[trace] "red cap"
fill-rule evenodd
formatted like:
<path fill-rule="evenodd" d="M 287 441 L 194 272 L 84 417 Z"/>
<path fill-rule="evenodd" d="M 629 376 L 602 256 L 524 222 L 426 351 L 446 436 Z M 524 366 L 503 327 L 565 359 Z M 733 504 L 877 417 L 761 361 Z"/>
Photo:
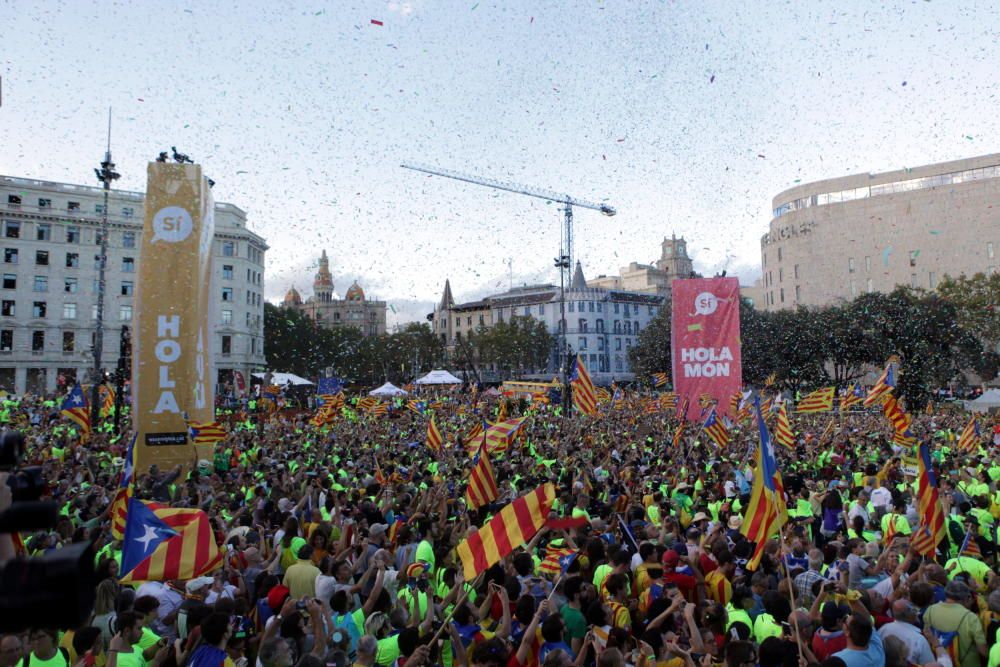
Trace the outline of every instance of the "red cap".
<path fill-rule="evenodd" d="M 662 559 L 663 565 L 675 567 L 679 564 L 680 558 L 678 552 L 673 550 L 669 550 L 664 553 Z"/>
<path fill-rule="evenodd" d="M 280 584 L 273 587 L 269 592 L 267 596 L 268 606 L 275 612 L 279 611 L 290 593 L 289 588 Z"/>

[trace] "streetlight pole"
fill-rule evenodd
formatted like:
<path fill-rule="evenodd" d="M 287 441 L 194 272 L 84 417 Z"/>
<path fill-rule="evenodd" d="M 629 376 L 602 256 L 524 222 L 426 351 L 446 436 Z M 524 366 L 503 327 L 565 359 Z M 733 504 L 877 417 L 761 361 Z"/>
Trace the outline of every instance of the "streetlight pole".
<path fill-rule="evenodd" d="M 120 178 L 120 174 L 114 171 L 115 165 L 112 159 L 110 147 L 111 119 L 111 111 L 109 107 L 108 132 L 108 142 L 104 161 L 95 170 L 96 177 L 103 185 L 104 190 L 99 263 L 96 326 L 94 345 L 94 364 L 92 376 L 91 397 L 91 424 L 97 424 L 100 414 L 100 399 L 99 386 L 103 379 L 102 361 L 104 305 L 106 286 L 105 274 L 106 270 L 109 221 L 109 195 L 112 181 Z"/>
<path fill-rule="evenodd" d="M 562 395 L 564 405 L 569 405 L 567 400 L 569 389 L 567 374 L 567 326 L 565 314 L 565 283 L 570 265 L 570 254 L 561 254 L 555 261 L 555 267 L 559 269 L 560 277 L 560 331 L 558 357 L 558 361 L 563 387 Z"/>

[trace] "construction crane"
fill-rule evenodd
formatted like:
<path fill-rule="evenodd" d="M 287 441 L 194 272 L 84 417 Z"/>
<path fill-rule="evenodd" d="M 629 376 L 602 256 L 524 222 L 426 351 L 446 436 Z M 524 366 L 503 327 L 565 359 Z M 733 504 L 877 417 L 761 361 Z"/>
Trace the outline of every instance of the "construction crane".
<path fill-rule="evenodd" d="M 565 220 L 565 247 L 561 264 L 568 265 L 562 267 L 567 273 L 567 283 L 572 271 L 573 223 L 573 206 L 599 211 L 608 217 L 616 215 L 616 209 L 606 203 L 598 203 L 576 198 L 550 190 L 529 187 L 515 183 L 500 181 L 495 179 L 470 175 L 450 170 L 412 163 L 403 163 L 401 167 L 412 170 L 514 193 L 556 202 L 562 204 Z"/>

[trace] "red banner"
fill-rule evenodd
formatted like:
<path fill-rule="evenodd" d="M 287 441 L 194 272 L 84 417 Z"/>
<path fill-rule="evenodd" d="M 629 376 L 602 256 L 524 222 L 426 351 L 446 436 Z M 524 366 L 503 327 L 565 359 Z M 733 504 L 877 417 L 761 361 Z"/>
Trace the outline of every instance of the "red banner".
<path fill-rule="evenodd" d="M 687 419 L 698 420 L 703 413 L 703 397 L 710 396 L 715 401 L 718 414 L 728 414 L 730 407 L 730 397 L 742 388 L 739 313 L 739 281 L 735 278 L 713 278 L 709 279 L 681 279 L 672 281 L 672 367 L 675 390 L 679 396 L 688 399 Z"/>

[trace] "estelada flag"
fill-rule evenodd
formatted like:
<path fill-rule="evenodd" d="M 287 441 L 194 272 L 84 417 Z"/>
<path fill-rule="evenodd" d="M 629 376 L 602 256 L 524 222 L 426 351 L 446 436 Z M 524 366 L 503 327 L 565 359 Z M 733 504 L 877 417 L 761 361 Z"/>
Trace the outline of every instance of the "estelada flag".
<path fill-rule="evenodd" d="M 222 565 L 222 557 L 207 514 L 201 510 L 173 508 L 132 498 L 129 503 L 122 555 L 121 570 L 126 573 L 120 579 L 121 583 L 134 583 L 150 581 L 186 580 L 211 572 Z"/>
<path fill-rule="evenodd" d="M 835 391 L 835 387 L 831 386 L 814 391 L 802 398 L 796 408 L 798 413 L 811 413 L 831 411 L 833 408 L 833 402 Z"/>
<path fill-rule="evenodd" d="M 76 384 L 61 404 L 61 416 L 66 417 L 79 426 L 81 430 L 81 441 L 85 442 L 89 440 L 91 429 L 90 413 L 81 386 Z"/>
<path fill-rule="evenodd" d="M 524 496 L 518 498 L 509 504 L 468 538 L 462 541 L 455 549 L 462 563 L 466 581 L 471 581 L 519 547 L 530 541 L 545 522 L 555 497 L 555 488 L 553 484 L 547 483 Z"/>
<path fill-rule="evenodd" d="M 490 453 L 500 453 L 507 450 L 515 438 L 526 418 L 522 417 L 495 423 L 487 427 L 483 437 L 486 449 Z"/>

